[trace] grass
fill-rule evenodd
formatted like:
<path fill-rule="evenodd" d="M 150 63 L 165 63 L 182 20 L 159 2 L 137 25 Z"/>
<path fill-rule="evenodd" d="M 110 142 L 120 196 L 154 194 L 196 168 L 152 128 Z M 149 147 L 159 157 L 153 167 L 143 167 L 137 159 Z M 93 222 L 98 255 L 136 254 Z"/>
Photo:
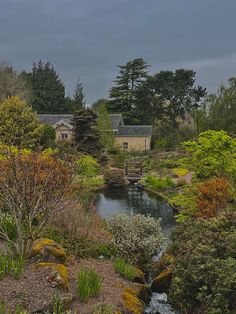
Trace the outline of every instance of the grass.
<path fill-rule="evenodd" d="M 121 275 L 122 277 L 131 281 L 133 281 L 136 276 L 137 276 L 137 272 L 135 267 L 130 264 L 125 262 L 125 260 L 121 259 L 117 259 L 114 263 L 114 268 L 116 272 L 117 273 Z"/>
<path fill-rule="evenodd" d="M 13 258 L 9 255 L 0 255 L 0 280 L 2 280 L 6 275 L 10 275 L 12 277 L 16 279 L 20 279 L 22 273 L 24 269 L 25 261 L 25 259 L 23 258 Z"/>
<path fill-rule="evenodd" d="M 77 289 L 77 293 L 78 297 L 81 302 L 87 303 L 88 301 L 91 297 L 95 297 L 99 295 L 101 289 L 102 281 L 101 277 L 92 269 L 81 269 L 78 276 Z"/>
<path fill-rule="evenodd" d="M 143 185 L 148 188 L 153 189 L 151 190 L 158 191 L 163 190 L 171 187 L 175 185 L 174 184 L 171 179 L 167 177 L 165 178 L 158 178 L 155 176 L 149 175 L 145 177 L 142 180 Z"/>
<path fill-rule="evenodd" d="M 0 314 L 26 314 L 28 313 L 24 310 L 22 308 L 20 305 L 16 305 L 15 309 L 14 311 L 9 308 L 4 302 L 0 302 Z"/>
<path fill-rule="evenodd" d="M 115 313 L 114 308 L 112 305 L 104 303 L 100 303 L 96 305 L 92 313 L 93 314 L 113 314 Z"/>

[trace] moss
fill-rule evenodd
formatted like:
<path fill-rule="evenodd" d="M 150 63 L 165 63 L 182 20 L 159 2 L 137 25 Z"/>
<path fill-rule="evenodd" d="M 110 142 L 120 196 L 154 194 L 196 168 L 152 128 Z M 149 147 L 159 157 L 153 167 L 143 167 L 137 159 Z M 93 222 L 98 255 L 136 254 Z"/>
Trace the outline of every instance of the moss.
<path fill-rule="evenodd" d="M 46 267 L 52 268 L 52 269 L 57 271 L 61 279 L 61 282 L 62 288 L 68 291 L 69 287 L 68 275 L 68 271 L 66 266 L 62 264 L 60 264 L 49 262 L 42 262 L 35 265 L 36 270 L 37 268 Z M 50 281 L 57 281 L 57 279 L 52 276 L 51 278 L 50 276 Z"/>
<path fill-rule="evenodd" d="M 43 239 L 36 240 L 33 244 L 31 251 L 31 255 L 34 256 L 40 255 L 46 258 L 47 257 L 51 256 L 59 260 L 64 263 L 66 260 L 66 254 L 64 248 L 60 245 L 54 241 L 50 239 L 46 238 L 41 238 Z"/>
<path fill-rule="evenodd" d="M 171 282 L 172 274 L 172 270 L 171 268 L 167 268 L 158 275 L 154 280 L 151 286 L 152 291 L 160 293 L 168 293 Z"/>
<path fill-rule="evenodd" d="M 142 314 L 144 311 L 144 303 L 138 298 L 139 288 L 138 290 L 130 288 L 126 288 L 122 296 L 123 298 L 123 303 L 125 308 L 133 314 Z"/>

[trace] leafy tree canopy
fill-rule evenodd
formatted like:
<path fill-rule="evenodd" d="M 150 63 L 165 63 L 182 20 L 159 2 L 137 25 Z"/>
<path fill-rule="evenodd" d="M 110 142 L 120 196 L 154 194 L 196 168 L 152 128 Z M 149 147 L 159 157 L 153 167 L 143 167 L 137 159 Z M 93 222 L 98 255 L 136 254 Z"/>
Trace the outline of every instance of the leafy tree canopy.
<path fill-rule="evenodd" d="M 236 140 L 231 137 L 224 131 L 218 131 L 210 130 L 204 132 L 200 134 L 196 141 L 190 141 L 183 143 L 184 148 L 189 152 L 191 156 L 184 159 L 183 162 L 188 168 L 194 170 L 196 176 L 202 179 L 211 177 L 215 176 L 220 177 L 225 175 L 231 177 L 235 175 L 236 167 Z"/>
<path fill-rule="evenodd" d="M 105 150 L 110 150 L 114 149 L 115 143 L 114 137 L 114 133 L 112 129 L 112 126 L 110 117 L 106 108 L 106 104 L 102 103 L 104 104 L 100 104 L 98 111 L 98 119 L 97 119 L 99 134 L 100 132 L 101 141 L 102 145 L 107 149 Z"/>
<path fill-rule="evenodd" d="M 41 137 L 43 129 L 36 115 L 33 111 L 31 107 L 27 105 L 27 103 L 21 100 L 17 97 L 10 97 L 5 100 L 0 106 L 0 141 L 5 144 L 28 148 L 26 147 L 34 147 L 39 141 Z"/>

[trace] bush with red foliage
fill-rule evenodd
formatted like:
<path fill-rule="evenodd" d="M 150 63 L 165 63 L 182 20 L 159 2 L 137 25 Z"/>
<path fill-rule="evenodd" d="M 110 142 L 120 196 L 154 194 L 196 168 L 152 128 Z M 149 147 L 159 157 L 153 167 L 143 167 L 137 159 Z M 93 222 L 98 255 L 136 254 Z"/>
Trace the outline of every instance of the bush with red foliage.
<path fill-rule="evenodd" d="M 196 197 L 196 204 L 198 211 L 197 216 L 204 218 L 212 218 L 217 216 L 229 206 L 229 203 L 232 198 L 232 193 L 230 184 L 228 180 L 224 178 L 216 178 L 204 182 L 200 184 L 198 189 L 198 193 Z"/>

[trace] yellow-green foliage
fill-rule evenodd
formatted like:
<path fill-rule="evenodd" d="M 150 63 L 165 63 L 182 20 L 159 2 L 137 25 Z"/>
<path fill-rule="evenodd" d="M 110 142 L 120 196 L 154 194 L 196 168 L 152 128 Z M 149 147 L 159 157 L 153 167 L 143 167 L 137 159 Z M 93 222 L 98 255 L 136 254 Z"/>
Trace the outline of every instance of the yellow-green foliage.
<path fill-rule="evenodd" d="M 96 159 L 89 155 L 85 155 L 75 162 L 76 167 L 76 171 L 80 178 L 90 178 L 99 174 L 101 168 Z"/>
<path fill-rule="evenodd" d="M 37 268 L 46 267 L 52 268 L 52 269 L 57 271 L 60 276 L 61 280 L 62 288 L 63 288 L 68 291 L 69 285 L 68 275 L 68 271 L 66 266 L 62 264 L 60 264 L 49 262 L 42 262 L 35 265 L 36 270 Z"/>
<path fill-rule="evenodd" d="M 31 250 L 31 254 L 32 256 L 43 255 L 41 256 L 47 255 L 51 255 L 56 258 L 59 259 L 64 262 L 66 261 L 66 255 L 65 251 L 62 246 L 58 244 L 52 240 L 47 238 L 41 238 L 43 239 L 36 240 L 33 245 Z"/>
<path fill-rule="evenodd" d="M 143 314 L 144 310 L 144 303 L 138 298 L 139 290 L 134 289 L 130 288 L 126 288 L 122 296 L 123 300 L 124 307 L 133 314 Z"/>
<path fill-rule="evenodd" d="M 136 278 L 140 278 L 141 280 L 144 278 L 144 274 L 141 270 L 129 263 L 125 262 L 125 260 L 123 259 L 117 259 L 114 263 L 114 267 L 115 271 L 119 274 L 124 278 L 132 281 Z"/>
<path fill-rule="evenodd" d="M 173 174 L 179 177 L 181 177 L 187 175 L 189 172 L 190 171 L 184 168 L 175 168 L 173 169 L 172 170 Z"/>
<path fill-rule="evenodd" d="M 1 104 L 0 109 L 0 127 L 1 141 L 6 144 L 10 145 L 14 145 L 22 147 L 34 147 L 39 140 L 42 134 L 43 128 L 37 117 L 36 113 L 34 113 L 31 107 L 25 102 L 14 96 L 8 98 Z"/>

